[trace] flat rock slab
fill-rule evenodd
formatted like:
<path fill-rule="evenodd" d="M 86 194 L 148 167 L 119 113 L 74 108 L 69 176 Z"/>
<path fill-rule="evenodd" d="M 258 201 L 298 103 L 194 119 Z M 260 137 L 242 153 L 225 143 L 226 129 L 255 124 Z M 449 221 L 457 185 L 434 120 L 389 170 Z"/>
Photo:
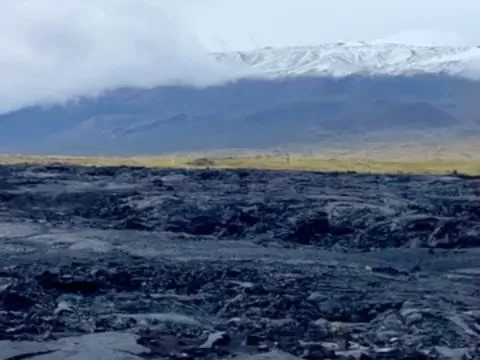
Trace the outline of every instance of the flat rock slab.
<path fill-rule="evenodd" d="M 142 359 L 136 355 L 149 353 L 149 349 L 143 347 L 137 344 L 137 337 L 131 334 L 121 333 L 101 333 L 69 338 L 65 338 L 57 341 L 43 342 L 21 341 L 22 342 L 0 341 L 0 359 L 4 360 L 23 359 L 46 360 L 137 360 Z"/>
<path fill-rule="evenodd" d="M 300 360 L 301 358 L 292 355 L 287 353 L 275 350 L 274 351 L 270 351 L 266 353 L 261 354 L 249 355 L 241 355 L 237 357 L 234 358 L 234 360 Z"/>

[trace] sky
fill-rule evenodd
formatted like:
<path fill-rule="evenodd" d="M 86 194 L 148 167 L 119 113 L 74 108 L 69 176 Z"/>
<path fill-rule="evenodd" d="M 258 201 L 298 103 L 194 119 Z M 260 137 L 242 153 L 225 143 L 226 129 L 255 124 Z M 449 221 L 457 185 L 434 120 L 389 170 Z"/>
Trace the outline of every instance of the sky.
<path fill-rule="evenodd" d="M 384 39 L 395 42 L 420 43 L 433 43 L 443 45 L 480 44 L 480 28 L 477 24 L 480 11 L 480 0 L 201 0 L 0 0 L 0 113 L 32 105 L 59 102 L 85 95 L 96 95 L 106 90 L 126 86 L 150 87 L 181 82 L 201 86 L 221 82 L 234 78 L 243 69 L 233 69 L 213 63 L 207 55 L 208 51 L 248 50 L 256 47 L 306 45 L 340 41 L 372 41 Z"/>
<path fill-rule="evenodd" d="M 480 44 L 480 28 L 478 24 L 480 13 L 480 1 L 476 0 L 204 0 L 200 1 L 176 0 L 175 11 L 181 13 L 202 43 L 209 48 L 223 50 L 249 49 L 253 47 L 274 46 L 307 45 L 329 42 L 344 41 L 370 41 L 387 38 L 395 42 L 451 44 Z"/>

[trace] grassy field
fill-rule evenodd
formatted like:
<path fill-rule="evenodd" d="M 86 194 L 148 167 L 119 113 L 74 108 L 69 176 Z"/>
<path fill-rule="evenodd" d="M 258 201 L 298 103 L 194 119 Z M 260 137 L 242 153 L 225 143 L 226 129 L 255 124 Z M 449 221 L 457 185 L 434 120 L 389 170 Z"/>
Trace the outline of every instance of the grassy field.
<path fill-rule="evenodd" d="M 366 173 L 411 173 L 442 174 L 457 173 L 473 175 L 480 175 L 480 158 L 475 157 L 465 158 L 423 158 L 419 159 L 409 158 L 393 158 L 389 159 L 373 157 L 337 156 L 333 157 L 316 155 L 310 156 L 277 154 L 275 155 L 214 156 L 208 157 L 178 155 L 172 156 L 126 157 L 76 157 L 54 156 L 14 156 L 10 155 L 0 156 L 0 163 L 5 164 L 66 164 L 90 166 L 131 166 L 165 168 L 214 168 L 225 169 L 244 168 L 282 170 L 337 171 L 341 172 L 350 171 Z"/>

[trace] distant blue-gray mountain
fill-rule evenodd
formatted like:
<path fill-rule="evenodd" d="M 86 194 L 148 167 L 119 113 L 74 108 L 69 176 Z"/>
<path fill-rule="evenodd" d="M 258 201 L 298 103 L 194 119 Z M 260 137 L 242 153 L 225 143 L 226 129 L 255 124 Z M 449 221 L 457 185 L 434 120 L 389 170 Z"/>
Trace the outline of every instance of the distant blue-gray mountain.
<path fill-rule="evenodd" d="M 268 49 L 259 54 L 216 54 L 221 61 L 239 59 L 259 69 L 267 64 L 272 68 L 262 70 L 265 76 L 257 76 L 222 85 L 200 88 L 181 86 L 160 87 L 152 89 L 118 89 L 93 99 L 87 98 L 64 105 L 26 108 L 0 116 L 0 150 L 4 152 L 26 152 L 133 155 L 137 154 L 239 148 L 259 149 L 284 146 L 318 144 L 321 134 L 354 135 L 377 131 L 397 131 L 400 137 L 403 130 L 427 132 L 437 129 L 452 128 L 452 134 L 465 128 L 480 127 L 480 82 L 459 76 L 458 54 L 450 49 L 448 66 L 458 72 L 446 71 L 444 64 L 431 57 L 424 72 L 404 53 L 393 52 L 406 63 L 404 72 L 399 71 L 398 60 L 394 67 L 383 66 L 382 71 L 351 71 L 353 64 L 346 68 L 351 72 L 341 73 L 338 58 L 334 58 L 337 66 L 314 73 L 313 58 L 319 70 L 319 60 L 308 51 L 310 58 L 309 68 L 306 64 L 309 58 L 295 58 L 302 70 L 292 71 L 292 59 L 287 59 L 283 74 L 272 63 L 273 59 L 280 63 L 281 52 L 273 50 L 268 59 Z M 369 58 L 364 49 L 361 56 Z"/>

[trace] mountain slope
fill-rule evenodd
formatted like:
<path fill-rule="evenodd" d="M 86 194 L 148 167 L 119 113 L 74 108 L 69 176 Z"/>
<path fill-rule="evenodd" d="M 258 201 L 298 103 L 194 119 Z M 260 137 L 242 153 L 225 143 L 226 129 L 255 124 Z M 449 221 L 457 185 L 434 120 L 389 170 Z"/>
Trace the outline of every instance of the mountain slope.
<path fill-rule="evenodd" d="M 396 45 L 337 44 L 310 48 L 265 49 L 246 53 L 213 54 L 219 61 L 240 62 L 249 66 L 244 78 L 221 85 L 199 88 L 184 86 L 167 86 L 150 89 L 120 89 L 108 92 L 97 98 L 85 98 L 60 106 L 34 107 L 0 115 L 0 152 L 25 152 L 132 155 L 137 154 L 236 148 L 254 148 L 259 149 L 295 145 L 318 146 L 333 138 L 343 139 L 347 135 L 360 137 L 371 132 L 385 131 L 400 138 L 409 131 L 429 134 L 438 129 L 449 129 L 453 137 L 478 128 L 480 81 L 452 75 L 466 74 L 473 71 L 478 48 L 426 47 L 411 47 Z"/>
<path fill-rule="evenodd" d="M 306 47 L 267 48 L 246 52 L 214 53 L 217 60 L 221 62 L 238 63 L 246 65 L 251 69 L 254 75 L 270 77 L 330 75 L 338 77 L 355 74 L 372 75 L 404 75 L 445 73 L 451 75 L 461 75 L 480 79 L 480 47 L 422 46 L 414 46 L 395 44 L 338 43 Z"/>

